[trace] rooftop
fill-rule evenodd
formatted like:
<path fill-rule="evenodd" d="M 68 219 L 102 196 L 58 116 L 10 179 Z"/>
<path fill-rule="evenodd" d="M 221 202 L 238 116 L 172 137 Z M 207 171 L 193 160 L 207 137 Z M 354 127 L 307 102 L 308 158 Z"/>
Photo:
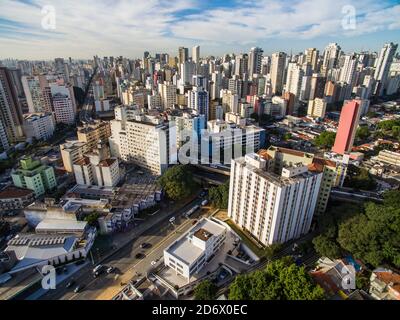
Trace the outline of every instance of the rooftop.
<path fill-rule="evenodd" d="M 16 198 L 28 196 L 34 193 L 33 192 L 33 191 L 28 189 L 13 187 L 15 186 L 8 186 L 0 192 L 0 199 L 3 199 Z"/>

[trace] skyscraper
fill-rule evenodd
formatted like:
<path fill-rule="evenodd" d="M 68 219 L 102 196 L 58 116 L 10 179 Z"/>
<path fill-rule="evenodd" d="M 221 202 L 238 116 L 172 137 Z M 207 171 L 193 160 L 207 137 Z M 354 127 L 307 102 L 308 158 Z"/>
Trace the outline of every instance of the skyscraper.
<path fill-rule="evenodd" d="M 179 65 L 187 61 L 188 61 L 189 56 L 188 52 L 188 48 L 183 47 L 179 47 L 178 52 L 178 65 Z"/>
<path fill-rule="evenodd" d="M 271 65 L 271 70 L 270 75 L 272 87 L 272 93 L 274 94 L 278 94 L 282 93 L 283 85 L 284 72 L 285 68 L 286 54 L 283 52 L 277 52 L 279 53 L 274 53 L 272 54 Z"/>
<path fill-rule="evenodd" d="M 201 46 L 197 45 L 192 48 L 192 58 L 193 62 L 197 63 L 195 64 L 197 65 L 199 64 L 200 56 L 200 47 Z"/>
<path fill-rule="evenodd" d="M 263 51 L 262 49 L 257 47 L 252 47 L 249 53 L 248 69 L 248 73 L 251 78 L 253 77 L 253 74 L 260 74 L 261 72 L 261 63 L 262 59 Z"/>
<path fill-rule="evenodd" d="M 311 65 L 312 70 L 313 72 L 317 72 L 317 71 L 319 52 L 316 48 L 307 48 L 305 52 L 306 59 L 306 63 Z"/>
<path fill-rule="evenodd" d="M 337 43 L 330 43 L 325 49 L 323 58 L 322 69 L 325 75 L 327 70 L 334 68 L 337 66 L 339 54 L 340 54 L 341 48 Z"/>
<path fill-rule="evenodd" d="M 383 91 L 385 88 L 386 81 L 388 77 L 389 71 L 390 66 L 393 60 L 394 55 L 397 49 L 398 45 L 391 43 L 387 43 L 381 50 L 377 61 L 375 70 L 374 77 L 377 82 L 376 91 L 375 91 L 378 96 L 383 95 Z"/>
<path fill-rule="evenodd" d="M 207 91 L 205 91 L 202 87 L 198 87 L 194 86 L 193 89 L 188 92 L 188 107 L 197 111 L 199 115 L 204 115 L 206 120 L 208 120 L 209 114 L 209 96 Z"/>
<path fill-rule="evenodd" d="M 23 123 L 22 112 L 14 85 L 13 85 L 11 73 L 6 67 L 0 67 L 0 132 L 1 138 L 0 145 L 0 149 L 6 149 L 10 143 L 16 142 L 23 137 Z"/>
<path fill-rule="evenodd" d="M 350 101 L 344 105 L 341 111 L 338 128 L 334 145 L 332 151 L 342 155 L 347 152 L 350 152 L 352 148 L 359 120 L 360 108 L 359 103 L 353 100 L 354 101 Z"/>
<path fill-rule="evenodd" d="M 234 74 L 240 77 L 243 77 L 243 73 L 244 74 L 248 72 L 248 55 L 246 54 L 240 54 L 235 57 L 235 70 Z"/>

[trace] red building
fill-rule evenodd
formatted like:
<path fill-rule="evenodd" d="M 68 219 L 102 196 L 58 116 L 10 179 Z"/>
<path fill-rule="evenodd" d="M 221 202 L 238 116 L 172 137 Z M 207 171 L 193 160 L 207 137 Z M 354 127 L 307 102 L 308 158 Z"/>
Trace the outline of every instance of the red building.
<path fill-rule="evenodd" d="M 347 152 L 350 152 L 352 148 L 358 123 L 359 122 L 360 106 L 356 101 L 352 100 L 343 106 L 340 116 L 339 124 L 334 145 L 332 151 L 342 155 Z"/>

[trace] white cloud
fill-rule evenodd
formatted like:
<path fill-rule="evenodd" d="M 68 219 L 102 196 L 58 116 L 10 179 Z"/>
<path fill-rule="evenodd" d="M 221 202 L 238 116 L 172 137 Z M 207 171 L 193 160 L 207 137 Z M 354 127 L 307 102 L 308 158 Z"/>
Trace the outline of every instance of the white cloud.
<path fill-rule="evenodd" d="M 302 0 L 282 1 L 274 0 L 248 1 L 231 7 L 207 8 L 195 14 L 187 15 L 182 19 L 177 18 L 176 13 L 183 9 L 202 8 L 201 0 L 118 0 L 52 1 L 32 0 L 34 5 L 10 0 L 1 0 L 0 5 L 0 56 L 5 57 L 47 58 L 59 56 L 89 57 L 95 54 L 104 55 L 113 55 L 140 56 L 144 50 L 174 53 L 179 45 L 189 45 L 195 42 L 217 46 L 254 44 L 272 39 L 314 39 L 322 36 L 355 37 L 363 34 L 385 30 L 400 30 L 400 5 L 388 7 L 384 3 L 371 0 L 360 1 L 348 0 Z M 56 30 L 42 30 L 41 25 L 41 6 L 53 4 L 56 10 Z M 357 16 L 357 28 L 353 30 L 342 30 L 342 6 L 350 4 L 355 6 Z M 15 25 L 5 27 L 1 19 L 15 21 Z"/>

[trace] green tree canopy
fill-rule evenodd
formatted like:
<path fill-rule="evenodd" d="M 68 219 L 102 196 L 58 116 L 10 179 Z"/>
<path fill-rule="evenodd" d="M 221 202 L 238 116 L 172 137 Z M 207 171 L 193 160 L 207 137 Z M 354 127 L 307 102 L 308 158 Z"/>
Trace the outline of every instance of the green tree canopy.
<path fill-rule="evenodd" d="M 317 300 L 324 299 L 324 292 L 322 288 L 314 283 L 311 277 L 303 267 L 296 266 L 291 258 L 286 257 L 279 260 L 274 261 L 268 264 L 264 270 L 260 270 L 247 274 L 238 275 L 230 286 L 229 297 L 230 300 Z"/>
<path fill-rule="evenodd" d="M 371 133 L 367 126 L 362 126 L 358 128 L 356 132 L 356 137 L 359 139 L 363 140 L 367 139 L 370 135 Z"/>
<path fill-rule="evenodd" d="M 373 190 L 375 189 L 377 184 L 371 175 L 366 169 L 357 167 L 353 165 L 349 165 L 348 173 L 347 173 L 345 181 L 344 186 L 363 190 Z"/>
<path fill-rule="evenodd" d="M 197 300 L 214 300 L 217 292 L 217 288 L 216 285 L 209 280 L 205 280 L 201 282 L 195 287 L 194 293 L 196 301 Z"/>
<path fill-rule="evenodd" d="M 339 245 L 336 242 L 334 238 L 330 238 L 325 235 L 320 235 L 316 237 L 315 237 L 312 242 L 317 253 L 321 256 L 325 256 L 334 259 L 339 258 L 341 253 Z"/>
<path fill-rule="evenodd" d="M 159 178 L 158 182 L 160 186 L 164 189 L 169 198 L 176 200 L 188 197 L 196 190 L 196 184 L 194 180 L 193 181 L 193 176 L 187 165 L 176 165 L 166 170 L 164 174 Z"/>
<path fill-rule="evenodd" d="M 336 133 L 328 131 L 325 131 L 323 132 L 313 140 L 315 145 L 319 147 L 321 147 L 327 149 L 332 147 L 335 141 L 336 135 Z"/>
<path fill-rule="evenodd" d="M 219 186 L 210 188 L 209 191 L 209 198 L 213 205 L 217 208 L 223 209 L 227 209 L 228 208 L 229 194 L 229 180 L 223 184 Z"/>

